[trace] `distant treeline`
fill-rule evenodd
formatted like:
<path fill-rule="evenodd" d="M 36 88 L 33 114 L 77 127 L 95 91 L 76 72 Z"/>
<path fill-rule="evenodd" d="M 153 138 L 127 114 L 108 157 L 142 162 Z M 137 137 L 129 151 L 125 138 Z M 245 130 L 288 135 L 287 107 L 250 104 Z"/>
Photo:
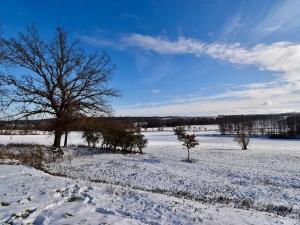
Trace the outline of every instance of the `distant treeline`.
<path fill-rule="evenodd" d="M 233 135 L 240 131 L 244 131 L 253 136 L 267 136 L 273 138 L 300 138 L 300 113 L 288 113 L 290 114 L 260 115 L 246 115 L 230 116 L 226 116 L 219 118 L 219 126 L 221 134 L 226 135 Z"/>
<path fill-rule="evenodd" d="M 80 119 L 76 121 L 68 128 L 70 131 L 74 131 L 83 130 L 88 123 L 89 125 L 91 121 L 94 123 L 107 123 L 112 122 L 129 123 L 142 128 L 166 127 L 170 127 L 190 125 L 201 125 L 216 124 L 216 117 L 100 117 L 96 118 L 95 117 L 91 118 L 86 118 Z M 54 119 L 42 119 L 40 120 L 28 120 L 6 121 L 0 121 L 0 129 L 27 129 L 32 130 L 30 129 L 45 131 L 52 131 L 54 124 Z"/>
<path fill-rule="evenodd" d="M 286 113 L 284 114 L 265 114 L 243 115 L 221 115 L 214 117 L 134 117 L 112 117 L 84 118 L 77 121 L 67 128 L 70 131 L 81 131 L 85 129 L 88 124 L 95 123 L 109 123 L 118 122 L 131 124 L 142 128 L 165 127 L 187 126 L 192 125 L 209 125 L 214 124 L 219 126 L 221 134 L 228 135 L 232 135 L 242 129 L 251 135 L 257 136 L 266 135 L 275 138 L 300 136 L 300 113 Z M 16 129 L 31 130 L 52 131 L 54 128 L 54 120 L 50 119 L 43 119 L 41 120 L 30 120 L 8 121 L 0 121 L 0 129 Z"/>

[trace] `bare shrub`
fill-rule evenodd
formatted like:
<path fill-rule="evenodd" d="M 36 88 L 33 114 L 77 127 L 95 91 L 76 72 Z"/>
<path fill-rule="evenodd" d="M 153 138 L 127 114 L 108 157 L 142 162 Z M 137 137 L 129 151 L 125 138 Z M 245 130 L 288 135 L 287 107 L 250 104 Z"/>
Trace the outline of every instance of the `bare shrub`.
<path fill-rule="evenodd" d="M 43 167 L 43 163 L 45 156 L 44 158 L 44 154 L 43 150 L 39 147 L 35 147 L 32 151 L 22 151 L 21 154 L 18 155 L 18 160 L 22 162 L 24 164 L 32 166 L 32 167 L 41 169 Z"/>
<path fill-rule="evenodd" d="M 147 139 L 144 138 L 144 135 L 143 135 L 139 133 L 137 134 L 135 134 L 135 144 L 139 151 L 139 153 L 143 153 L 143 149 L 146 147 L 148 142 Z"/>
<path fill-rule="evenodd" d="M 15 154 L 9 149 L 5 147 L 2 147 L 0 150 L 0 159 L 13 159 L 15 158 Z"/>
<path fill-rule="evenodd" d="M 91 145 L 91 143 L 94 148 L 95 148 L 97 143 L 100 141 L 101 135 L 99 132 L 92 131 L 91 129 L 86 129 L 88 130 L 85 130 L 82 136 L 85 141 L 87 142 L 89 148 Z"/>
<path fill-rule="evenodd" d="M 247 150 L 248 145 L 250 141 L 248 134 L 244 131 L 239 131 L 235 136 L 235 140 L 234 138 L 235 142 L 237 142 L 242 148 L 242 150 Z"/>
<path fill-rule="evenodd" d="M 25 144 L 17 144 L 11 143 L 6 146 L 1 148 L 0 151 L 0 158 L 4 159 L 17 160 L 22 164 L 26 165 L 31 166 L 38 169 L 43 169 L 43 165 L 48 162 L 55 161 L 58 157 L 59 156 L 54 156 L 51 151 L 47 151 L 45 147 L 41 145 Z"/>

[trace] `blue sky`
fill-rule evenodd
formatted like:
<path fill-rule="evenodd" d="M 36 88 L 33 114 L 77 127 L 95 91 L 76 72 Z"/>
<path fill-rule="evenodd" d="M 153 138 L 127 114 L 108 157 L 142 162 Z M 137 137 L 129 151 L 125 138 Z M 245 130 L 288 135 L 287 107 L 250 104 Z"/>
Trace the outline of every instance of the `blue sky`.
<path fill-rule="evenodd" d="M 207 115 L 253 113 L 274 113 L 300 111 L 300 1 L 294 0 L 287 1 L 277 0 L 255 0 L 249 1 L 227 0 L 165 1 L 161 0 L 141 1 L 58 1 L 11 1 L 3 1 L 0 14 L 3 26 L 4 35 L 14 36 L 26 26 L 32 23 L 36 24 L 44 38 L 50 38 L 56 26 L 63 26 L 72 38 L 80 39 L 82 47 L 89 51 L 106 51 L 118 67 L 110 84 L 121 91 L 122 97 L 111 101 L 116 115 Z"/>

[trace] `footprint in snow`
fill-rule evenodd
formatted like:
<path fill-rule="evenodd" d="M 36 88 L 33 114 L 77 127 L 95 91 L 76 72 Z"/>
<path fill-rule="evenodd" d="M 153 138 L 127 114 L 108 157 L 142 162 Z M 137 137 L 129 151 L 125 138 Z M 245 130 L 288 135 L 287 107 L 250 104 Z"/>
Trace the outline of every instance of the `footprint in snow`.
<path fill-rule="evenodd" d="M 96 208 L 95 211 L 99 213 L 104 214 L 115 215 L 115 212 L 108 210 L 104 208 Z"/>

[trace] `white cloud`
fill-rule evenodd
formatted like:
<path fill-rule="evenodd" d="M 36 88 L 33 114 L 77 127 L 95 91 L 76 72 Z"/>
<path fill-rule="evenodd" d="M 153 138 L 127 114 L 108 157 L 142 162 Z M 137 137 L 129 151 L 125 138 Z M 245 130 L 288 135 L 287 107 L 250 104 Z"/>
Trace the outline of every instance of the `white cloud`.
<path fill-rule="evenodd" d="M 272 1 L 272 4 L 264 5 L 263 4 L 261 8 L 257 8 L 257 3 L 252 4 L 252 1 L 246 1 L 240 2 L 239 6 L 236 10 L 225 22 L 223 28 L 223 32 L 220 38 L 223 40 L 237 40 L 244 37 L 247 37 L 247 42 L 255 43 L 256 42 L 262 40 L 267 37 L 274 38 L 272 35 L 276 34 L 280 36 L 275 36 L 275 38 L 282 37 L 282 35 L 291 32 L 299 32 L 300 26 L 300 19 L 299 21 L 300 13 L 300 0 L 280 0 L 278 1 Z M 255 13 L 253 13 L 253 9 L 255 9 Z"/>
<path fill-rule="evenodd" d="M 198 93 L 191 97 L 190 96 L 186 97 L 178 98 L 168 101 L 147 103 L 120 107 L 116 110 L 118 114 L 127 115 L 188 115 L 209 115 L 228 114 L 251 113 L 277 113 L 299 111 L 300 107 L 299 103 L 300 99 L 300 90 L 295 85 L 288 83 L 283 83 L 270 82 L 266 83 L 256 83 L 245 85 L 236 86 L 234 90 L 223 93 L 210 96 L 202 96 Z"/>
<path fill-rule="evenodd" d="M 264 30 L 267 32 L 273 32 L 278 30 L 282 27 L 278 26 L 273 26 L 269 27 L 266 27 Z"/>
<path fill-rule="evenodd" d="M 140 115 L 151 116 L 156 115 L 160 116 L 173 115 L 195 116 L 204 115 L 208 115 L 210 116 L 224 114 L 233 114 L 266 113 L 278 113 L 298 111 L 300 110 L 300 106 L 293 103 L 296 101 L 300 101 L 300 95 L 288 95 L 289 99 L 286 98 L 286 96 L 281 96 L 273 97 L 272 101 L 277 103 L 272 105 L 267 104 L 263 104 L 264 102 L 259 103 L 256 99 L 247 99 L 225 100 L 218 99 L 214 100 L 200 100 L 193 102 L 184 102 L 175 104 L 146 106 L 139 107 L 133 108 L 120 108 L 116 111 L 118 115 Z"/>
<path fill-rule="evenodd" d="M 299 103 L 295 104 L 300 95 L 299 93 L 300 87 L 300 44 L 288 42 L 279 42 L 271 44 L 259 44 L 249 48 L 243 47 L 238 43 L 231 44 L 221 43 L 207 43 L 194 39 L 181 37 L 177 40 L 173 41 L 161 36 L 157 37 L 148 36 L 137 34 L 133 34 L 122 38 L 122 42 L 124 46 L 144 49 L 144 50 L 153 51 L 159 54 L 170 55 L 191 54 L 200 57 L 204 55 L 236 65 L 255 66 L 262 70 L 266 70 L 277 74 L 280 78 L 274 77 L 274 81 L 266 83 L 258 83 L 245 85 L 237 87 L 233 90 L 223 93 L 211 96 L 191 98 L 183 98 L 179 101 L 171 100 L 169 102 L 157 103 L 152 103 L 150 108 L 149 105 L 141 105 L 135 109 L 132 108 L 128 110 L 124 109 L 119 110 L 122 114 L 149 115 L 163 115 L 178 114 L 191 115 L 204 114 L 245 113 L 282 112 L 299 110 Z"/>
<path fill-rule="evenodd" d="M 254 66 L 261 70 L 271 71 L 273 82 L 265 83 L 250 84 L 238 87 L 231 91 L 207 97 L 185 98 L 167 101 L 160 103 L 142 104 L 135 108 L 125 109 L 126 107 L 117 111 L 123 114 L 148 115 L 153 111 L 152 105 L 156 107 L 152 115 L 159 114 L 163 115 L 172 114 L 192 114 L 209 112 L 214 114 L 218 113 L 232 113 L 246 111 L 246 107 L 250 113 L 251 111 L 260 112 L 278 112 L 299 110 L 299 103 L 295 99 L 300 89 L 300 44 L 289 42 L 277 42 L 270 44 L 258 44 L 252 47 L 244 47 L 237 43 L 208 43 L 200 41 L 196 39 L 181 37 L 176 40 L 171 40 L 163 36 L 149 36 L 138 34 L 130 34 L 122 37 L 118 44 L 122 49 L 131 48 L 136 48 L 155 52 L 162 55 L 176 55 L 191 54 L 196 57 L 207 56 L 235 65 L 248 66 Z M 282 98 L 279 100 L 273 100 L 276 98 Z M 277 104 L 268 104 L 275 102 Z M 290 100 L 293 100 L 293 105 Z"/>
<path fill-rule="evenodd" d="M 243 13 L 243 6 L 234 16 L 229 18 L 227 22 L 224 24 L 222 33 L 220 37 L 220 39 L 225 40 L 235 40 L 238 35 L 239 35 L 241 31 L 245 26 L 245 24 L 242 18 L 243 18 L 244 11 Z"/>
<path fill-rule="evenodd" d="M 161 93 L 160 92 L 160 90 L 158 89 L 152 89 L 151 92 L 155 94 Z"/>
<path fill-rule="evenodd" d="M 259 24 L 257 24 L 257 30 L 268 30 L 270 32 L 278 31 L 279 29 L 283 32 L 287 32 L 293 30 L 300 27 L 300 19 L 299 21 L 300 13 L 300 1 L 298 0 L 289 0 L 285 1 L 279 1 L 275 3 L 273 7 L 270 7 L 270 10 Z"/>
<path fill-rule="evenodd" d="M 259 100 L 262 99 L 267 99 L 271 98 L 275 96 L 282 96 L 287 95 L 292 93 L 296 93 L 300 91 L 299 86 L 295 84 L 291 83 L 281 82 L 268 82 L 266 83 L 256 83 L 254 84 L 242 85 L 235 88 L 239 90 L 233 90 L 220 94 L 210 97 L 213 98 L 217 99 L 224 98 L 250 98 Z"/>
<path fill-rule="evenodd" d="M 267 101 L 261 104 L 263 105 L 270 106 L 274 105 L 275 104 L 271 101 Z"/>
<path fill-rule="evenodd" d="M 155 37 L 137 34 L 133 34 L 122 38 L 122 43 L 128 47 L 136 47 L 162 54 L 192 54 L 198 57 L 205 55 L 237 65 L 251 65 L 258 66 L 260 69 L 275 72 L 279 72 L 283 74 L 283 79 L 287 81 L 300 81 L 300 65 L 299 61 L 300 55 L 300 44 L 288 42 L 278 42 L 271 44 L 258 44 L 251 48 L 242 47 L 239 43 L 230 44 L 222 43 L 207 43 L 194 39 L 181 37 L 177 40 L 173 41 L 161 36 Z"/>

